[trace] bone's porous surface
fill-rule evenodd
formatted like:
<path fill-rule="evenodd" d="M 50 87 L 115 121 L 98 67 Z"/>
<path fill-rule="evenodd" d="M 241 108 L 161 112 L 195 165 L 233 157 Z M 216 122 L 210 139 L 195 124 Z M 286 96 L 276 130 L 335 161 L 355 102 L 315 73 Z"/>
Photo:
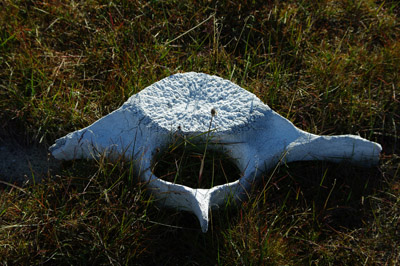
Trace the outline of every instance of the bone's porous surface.
<path fill-rule="evenodd" d="M 324 160 L 338 162 L 345 160 L 364 166 L 372 166 L 378 164 L 381 147 L 378 143 L 372 142 L 355 135 L 319 136 L 300 130 L 289 121 L 272 110 L 253 94 L 233 83 L 222 78 L 201 73 L 188 72 L 169 76 L 155 83 L 132 96 L 118 109 L 85 128 L 71 133 L 57 140 L 50 150 L 55 158 L 66 160 L 82 158 L 92 158 L 104 155 L 114 158 L 123 156 L 128 160 L 133 160 L 138 174 L 164 206 L 193 212 L 198 218 L 203 232 L 208 230 L 209 210 L 221 208 L 232 198 L 238 201 L 244 199 L 248 191 L 263 171 L 267 171 L 280 163 L 305 160 Z M 223 151 L 235 161 L 242 174 L 240 180 L 206 189 L 197 189 L 159 179 L 150 171 L 156 152 L 169 144 L 175 133 L 185 136 L 210 135 L 212 143 L 223 143 Z"/>
<path fill-rule="evenodd" d="M 211 110 L 214 109 L 217 113 L 213 120 L 213 127 L 218 129 L 219 132 L 230 131 L 234 128 L 248 128 L 249 122 L 261 117 L 265 111 L 269 110 L 268 106 L 263 104 L 255 95 L 241 88 L 237 85 L 227 80 L 214 76 L 207 75 L 202 73 L 186 73 L 173 75 L 154 84 L 137 94 L 137 97 L 132 97 L 127 101 L 126 106 L 139 106 L 142 110 L 144 116 L 150 117 L 152 121 L 160 127 L 169 130 L 176 130 L 178 126 L 184 132 L 205 132 L 209 130 L 209 126 L 211 115 Z"/>

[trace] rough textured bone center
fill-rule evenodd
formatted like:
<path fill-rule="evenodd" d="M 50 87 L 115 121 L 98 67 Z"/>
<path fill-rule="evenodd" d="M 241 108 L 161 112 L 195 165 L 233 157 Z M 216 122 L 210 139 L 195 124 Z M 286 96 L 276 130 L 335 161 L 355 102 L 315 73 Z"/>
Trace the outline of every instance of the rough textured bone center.
<path fill-rule="evenodd" d="M 202 73 L 191 73 L 189 74 L 176 74 L 153 84 L 139 94 L 138 97 L 132 98 L 128 101 L 128 105 L 140 106 L 146 116 L 151 117 L 152 121 L 162 128 L 169 130 L 175 130 L 179 126 L 183 132 L 204 132 L 208 131 L 211 117 L 211 109 L 213 108 L 217 111 L 217 115 L 213 119 L 213 127 L 220 131 L 233 130 L 231 128 L 246 129 L 250 122 L 263 115 L 263 111 L 270 109 L 265 105 L 253 94 L 241 88 L 237 85 L 227 80 L 214 76 L 207 75 Z"/>

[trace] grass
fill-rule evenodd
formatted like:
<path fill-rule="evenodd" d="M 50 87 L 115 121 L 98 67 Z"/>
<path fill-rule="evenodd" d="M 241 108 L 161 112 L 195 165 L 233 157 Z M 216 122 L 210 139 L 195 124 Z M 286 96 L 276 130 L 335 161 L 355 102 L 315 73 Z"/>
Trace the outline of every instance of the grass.
<path fill-rule="evenodd" d="M 200 136 L 195 136 L 190 139 L 186 139 L 178 135 L 177 138 L 165 151 L 161 151 L 154 160 L 154 165 L 152 171 L 154 175 L 164 180 L 174 183 L 182 184 L 194 188 L 204 188 L 208 189 L 220 185 L 238 180 L 242 176 L 233 159 L 224 154 L 219 144 L 214 144 L 215 147 L 206 146 L 210 137 L 206 137 L 206 144 L 202 143 L 201 140 L 196 140 Z"/>
<path fill-rule="evenodd" d="M 382 159 L 378 167 L 365 169 L 350 165 L 315 162 L 293 163 L 264 174 L 263 182 L 255 187 L 250 199 L 242 205 L 213 213 L 209 233 L 203 234 L 199 229 L 198 223 L 192 215 L 172 210 L 160 210 L 133 175 L 134 170 L 128 161 L 109 162 L 105 157 L 95 161 L 77 161 L 66 163 L 55 173 L 48 173 L 41 184 L 1 184 L 0 211 L 0 261 L 4 264 L 171 264 L 224 265 L 247 264 L 395 265 L 400 263 L 400 182 L 399 178 L 400 72 L 400 7 L 396 1 L 307 1 L 252 1 L 244 3 L 232 1 L 114 1 L 25 1 L 5 0 L 0 3 L 0 107 L 1 139 L 11 136 L 25 145 L 33 144 L 48 147 L 59 137 L 86 126 L 120 106 L 128 97 L 164 77 L 177 72 L 195 71 L 218 75 L 231 80 L 255 94 L 272 108 L 302 129 L 319 134 L 358 134 L 383 145 Z"/>

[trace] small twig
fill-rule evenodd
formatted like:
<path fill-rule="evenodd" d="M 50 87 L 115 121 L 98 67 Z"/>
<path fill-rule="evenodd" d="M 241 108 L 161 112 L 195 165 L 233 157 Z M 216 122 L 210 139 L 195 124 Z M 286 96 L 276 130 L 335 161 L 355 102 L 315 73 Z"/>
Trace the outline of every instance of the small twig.
<path fill-rule="evenodd" d="M 13 184 L 9 183 L 5 181 L 1 181 L 0 179 L 0 183 L 4 184 L 5 185 L 9 186 L 18 190 L 19 190 L 25 194 L 29 194 L 31 193 L 27 192 L 22 188 Z"/>
<path fill-rule="evenodd" d="M 205 148 L 201 162 L 201 164 L 199 174 L 199 187 L 201 183 L 201 181 L 202 175 L 204 167 L 204 163 L 207 149 L 209 138 L 209 136 L 211 129 L 213 118 L 216 114 L 216 111 L 213 107 L 211 110 L 211 118 L 209 127 L 206 141 Z"/>
<path fill-rule="evenodd" d="M 165 45 L 168 45 L 173 42 L 187 34 L 200 26 L 209 20 L 216 15 L 215 14 L 214 12 L 213 14 L 212 14 L 206 19 L 195 26 L 187 31 L 181 34 L 175 38 L 171 40 L 166 42 Z"/>

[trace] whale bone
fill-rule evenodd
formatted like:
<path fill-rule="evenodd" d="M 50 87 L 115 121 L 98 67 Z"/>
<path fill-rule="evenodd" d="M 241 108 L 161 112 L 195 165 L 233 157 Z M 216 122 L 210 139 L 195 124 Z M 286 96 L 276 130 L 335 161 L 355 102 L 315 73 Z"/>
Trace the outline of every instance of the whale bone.
<path fill-rule="evenodd" d="M 336 162 L 346 160 L 362 166 L 377 166 L 382 148 L 379 144 L 354 135 L 320 136 L 306 132 L 296 127 L 288 120 L 275 112 L 252 93 L 227 80 L 202 73 L 189 72 L 172 75 L 153 84 L 132 96 L 118 109 L 98 120 L 88 127 L 72 132 L 57 140 L 49 149 L 56 159 L 67 160 L 98 157 L 104 154 L 112 158 L 123 156 L 128 160 L 133 160 L 137 173 L 163 205 L 194 213 L 199 220 L 202 231 L 206 232 L 208 228 L 210 210 L 222 207 L 230 200 L 240 201 L 245 198 L 252 184 L 257 181 L 261 173 L 269 170 L 278 164 L 306 160 L 322 160 Z M 242 174 L 238 180 L 207 189 L 193 188 L 159 179 L 153 173 L 151 168 L 156 154 L 162 148 L 168 146 L 173 135 L 178 133 L 183 136 L 195 136 L 204 133 L 203 138 L 211 133 L 213 143 L 223 143 L 223 151 L 235 161 Z"/>

